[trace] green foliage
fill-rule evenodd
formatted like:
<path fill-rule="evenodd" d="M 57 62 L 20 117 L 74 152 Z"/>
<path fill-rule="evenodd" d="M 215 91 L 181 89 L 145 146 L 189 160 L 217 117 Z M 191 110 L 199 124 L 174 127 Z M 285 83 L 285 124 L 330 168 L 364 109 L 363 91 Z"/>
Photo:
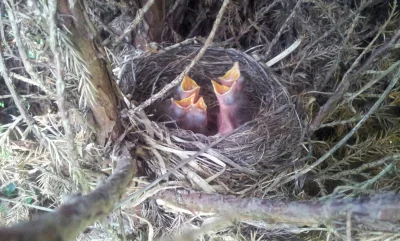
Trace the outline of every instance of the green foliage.
<path fill-rule="evenodd" d="M 0 157 L 2 159 L 6 159 L 6 160 L 10 158 L 10 154 L 9 151 L 3 148 L 1 148 Z M 2 132 L 0 128 L 0 133 Z"/>
<path fill-rule="evenodd" d="M 8 186 L 3 187 L 2 192 L 2 194 L 6 196 L 7 197 L 13 197 L 17 195 L 17 191 L 15 183 L 11 183 L 7 185 Z"/>

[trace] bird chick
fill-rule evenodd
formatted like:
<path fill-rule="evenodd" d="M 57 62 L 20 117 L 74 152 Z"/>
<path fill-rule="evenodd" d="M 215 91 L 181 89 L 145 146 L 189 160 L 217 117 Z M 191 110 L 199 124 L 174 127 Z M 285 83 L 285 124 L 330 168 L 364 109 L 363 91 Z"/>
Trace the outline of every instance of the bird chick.
<path fill-rule="evenodd" d="M 200 97 L 198 101 L 195 102 L 195 98 L 196 94 L 195 93 L 187 98 L 181 100 L 177 100 L 171 99 L 171 117 L 176 120 L 177 125 L 181 128 L 186 130 L 190 130 L 194 132 L 199 133 L 205 134 L 207 131 L 207 113 L 206 115 L 207 106 L 204 101 L 203 97 Z"/>
<path fill-rule="evenodd" d="M 184 123 L 182 127 L 184 129 L 194 131 L 192 132 L 206 134 L 207 130 L 207 106 L 204 101 L 204 99 L 201 95 L 199 99 L 197 102 L 192 102 L 192 104 L 190 107 L 189 111 L 186 115 Z"/>
<path fill-rule="evenodd" d="M 214 81 L 212 81 L 213 88 L 218 100 L 220 111 L 217 120 L 218 132 L 222 135 L 226 135 L 232 132 L 236 128 L 240 125 L 240 121 L 239 114 L 243 108 L 243 103 L 245 103 L 246 97 L 242 91 L 244 79 L 241 75 L 239 66 L 239 62 L 235 62 L 232 68 L 227 71 L 224 76 L 217 78 L 221 84 Z"/>
<path fill-rule="evenodd" d="M 181 99 L 184 99 L 189 97 L 194 94 L 194 101 L 198 101 L 197 100 L 199 96 L 200 87 L 193 79 L 186 75 L 185 75 L 181 83 L 178 88 L 178 93 Z"/>
<path fill-rule="evenodd" d="M 224 76 L 220 77 L 218 77 L 218 81 L 223 85 L 228 87 L 232 87 L 232 86 L 236 81 L 236 88 L 237 90 L 241 90 L 243 85 L 244 79 L 241 75 L 240 71 L 239 64 L 238 62 L 235 62 L 232 68 L 227 71 Z"/>
<path fill-rule="evenodd" d="M 212 80 L 212 85 L 218 101 L 220 110 L 217 120 L 218 132 L 222 135 L 227 135 L 232 132 L 238 125 L 236 118 L 236 113 L 238 105 L 236 100 L 237 98 L 237 91 L 236 87 L 237 83 L 238 82 L 234 81 L 231 87 L 219 84 Z"/>
<path fill-rule="evenodd" d="M 181 100 L 175 100 L 172 98 L 171 97 L 170 115 L 172 118 L 178 122 L 184 119 L 186 115 L 190 110 L 190 108 L 192 104 L 194 101 L 195 94 L 192 94 L 192 95 L 188 97 Z"/>

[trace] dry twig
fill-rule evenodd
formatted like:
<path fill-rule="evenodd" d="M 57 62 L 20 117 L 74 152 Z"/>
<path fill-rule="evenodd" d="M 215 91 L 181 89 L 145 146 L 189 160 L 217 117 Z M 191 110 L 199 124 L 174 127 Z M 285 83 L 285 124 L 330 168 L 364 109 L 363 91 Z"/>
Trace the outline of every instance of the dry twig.
<path fill-rule="evenodd" d="M 296 179 L 312 170 L 323 162 L 349 140 L 360 128 L 379 107 L 386 98 L 390 92 L 397 83 L 400 77 L 400 68 L 391 81 L 390 83 L 381 96 L 370 109 L 356 125 L 347 135 L 340 140 L 337 144 L 311 165 L 301 170 L 297 173 L 289 177 L 280 184 L 281 185 Z"/>
<path fill-rule="evenodd" d="M 124 38 L 134 30 L 139 23 L 143 20 L 144 16 L 144 15 L 154 3 L 156 1 L 154 0 L 148 0 L 146 3 L 142 8 L 137 11 L 137 14 L 135 18 L 127 29 L 125 29 L 123 34 L 122 34 L 113 42 L 113 46 L 115 46 L 119 44 Z M 103 42 L 102 45 L 106 45 L 110 42 L 106 40 L 106 41 Z"/>
<path fill-rule="evenodd" d="M 372 44 L 370 43 L 356 59 L 351 66 L 344 75 L 339 85 L 336 90 L 334 95 L 330 97 L 326 103 L 321 107 L 318 113 L 314 118 L 311 123 L 309 127 L 309 131 L 312 132 L 316 130 L 322 123 L 329 114 L 329 113 L 333 113 L 334 109 L 336 109 L 335 105 L 338 101 L 342 99 L 345 93 L 348 89 L 350 85 L 351 80 L 358 76 L 362 71 L 360 70 L 365 70 L 372 62 L 376 57 L 381 55 L 394 46 L 394 44 L 400 36 L 400 28 L 391 39 L 385 44 L 380 48 L 376 50 L 372 53 L 370 57 L 356 72 L 356 74 L 351 74 L 358 65 L 362 58 L 371 48 Z"/>
<path fill-rule="evenodd" d="M 78 166 L 77 160 L 78 158 L 78 154 L 75 148 L 74 135 L 72 132 L 67 112 L 65 108 L 64 91 L 65 93 L 65 85 L 62 74 L 62 65 L 61 58 L 59 50 L 57 46 L 57 33 L 58 31 L 56 23 L 57 13 L 57 0 L 51 0 L 48 2 L 49 10 L 49 17 L 50 47 L 53 52 L 56 70 L 56 80 L 57 98 L 57 102 L 61 117 L 62 122 L 64 129 L 66 137 L 67 145 L 69 150 L 68 153 L 73 168 Z"/>
<path fill-rule="evenodd" d="M 230 0 L 224 0 L 224 1 L 219 11 L 215 21 L 214 22 L 213 27 L 204 45 L 200 50 L 199 52 L 191 62 L 184 70 L 181 74 L 174 79 L 171 83 L 167 84 L 164 88 L 147 100 L 145 101 L 133 110 L 133 113 L 138 112 L 139 112 L 153 103 L 160 98 L 161 98 L 171 89 L 178 85 L 183 78 L 183 76 L 189 72 L 194 65 L 198 62 L 212 42 L 222 19 L 224 13 L 228 4 L 229 4 Z"/>
<path fill-rule="evenodd" d="M 23 64 L 25 68 L 28 73 L 32 78 L 32 80 L 36 82 L 36 86 L 38 86 L 48 94 L 53 97 L 55 94 L 52 90 L 47 87 L 42 78 L 38 75 L 29 61 L 27 54 L 27 52 L 23 45 L 18 27 L 16 21 L 12 7 L 7 1 L 5 1 L 6 9 L 9 19 L 11 25 L 18 50 L 19 53 Z M 13 3 L 10 4 L 13 5 Z"/>
<path fill-rule="evenodd" d="M 393 223 L 397 222 L 400 214 L 400 196 L 395 194 L 378 195 L 369 197 L 338 199 L 332 199 L 321 201 L 312 200 L 308 201 L 295 201 L 291 202 L 276 200 L 268 200 L 256 198 L 239 198 L 232 196 L 213 194 L 180 192 L 176 191 L 163 191 L 155 195 L 155 197 L 179 207 L 198 212 L 214 212 L 224 217 L 228 217 L 240 220 L 263 220 L 268 222 L 300 225 L 322 225 L 334 222 L 346 222 L 348 212 L 353 212 L 353 223 L 368 225 L 375 230 L 386 230 L 394 231 L 390 226 L 379 226 L 376 222 L 380 222 Z"/>
<path fill-rule="evenodd" d="M 266 52 L 265 56 L 267 59 L 270 53 L 271 53 L 272 49 L 274 46 L 278 41 L 283 33 L 284 30 L 295 16 L 296 12 L 303 1 L 304 0 L 298 0 L 291 13 L 282 25 L 278 32 L 275 36 L 268 48 L 267 52 Z"/>

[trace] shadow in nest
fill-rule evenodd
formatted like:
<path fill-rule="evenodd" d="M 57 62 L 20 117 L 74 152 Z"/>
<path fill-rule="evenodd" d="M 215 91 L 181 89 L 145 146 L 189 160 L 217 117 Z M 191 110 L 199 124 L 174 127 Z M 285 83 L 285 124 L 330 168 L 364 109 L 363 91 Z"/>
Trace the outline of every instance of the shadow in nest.
<path fill-rule="evenodd" d="M 195 80 L 201 87 L 201 94 L 204 98 L 210 111 L 218 110 L 218 103 L 211 84 L 211 80 L 215 80 L 231 68 L 234 62 L 239 62 L 241 73 L 245 80 L 243 91 L 248 98 L 248 102 L 241 110 L 242 127 L 200 156 L 186 168 L 182 168 L 181 172 L 173 174 L 179 179 L 184 179 L 192 175 L 191 183 L 197 184 L 197 188 L 206 191 L 221 189 L 220 191 L 241 191 L 244 186 L 254 184 L 260 178 L 266 179 L 266 175 L 276 175 L 283 165 L 293 160 L 294 154 L 298 149 L 302 131 L 300 116 L 297 112 L 296 107 L 288 93 L 280 83 L 278 78 L 245 53 L 232 49 L 215 48 L 211 47 L 206 52 L 199 62 L 193 67 L 188 75 Z M 150 118 L 148 122 L 143 121 L 144 115 L 129 118 L 137 120 L 134 124 L 144 131 L 140 131 L 140 140 L 143 145 L 143 154 L 152 172 L 161 175 L 168 169 L 178 164 L 184 159 L 221 137 L 217 132 L 207 136 L 180 129 L 166 124 L 167 118 L 160 109 L 170 104 L 171 97 L 177 98 L 175 87 L 164 98 L 145 109 L 145 118 Z M 187 46 L 168 51 L 142 56 L 131 61 L 122 66 L 123 72 L 120 83 L 120 87 L 124 94 L 131 95 L 134 102 L 141 103 L 160 90 L 178 76 L 186 67 L 199 51 L 200 47 L 196 46 Z M 264 189 L 255 185 L 256 189 Z"/>

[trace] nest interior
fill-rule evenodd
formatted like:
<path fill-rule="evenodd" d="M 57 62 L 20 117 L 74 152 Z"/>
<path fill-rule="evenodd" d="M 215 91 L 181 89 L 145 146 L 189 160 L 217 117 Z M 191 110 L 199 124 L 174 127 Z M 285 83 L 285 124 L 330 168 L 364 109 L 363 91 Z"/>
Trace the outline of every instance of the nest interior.
<path fill-rule="evenodd" d="M 210 110 L 216 107 L 217 101 L 212 91 L 211 80 L 223 75 L 230 68 L 235 61 L 239 62 L 241 73 L 245 80 L 243 91 L 247 97 L 247 103 L 240 111 L 243 125 L 238 128 L 234 133 L 223 140 L 198 157 L 196 163 L 191 163 L 190 168 L 183 168 L 180 173 L 175 173 L 176 177 L 181 180 L 187 178 L 188 174 L 196 174 L 197 181 L 192 180 L 193 188 L 208 191 L 219 186 L 222 190 L 235 192 L 242 191 L 243 183 L 252 184 L 260 178 L 276 174 L 282 164 L 291 162 L 296 154 L 301 137 L 302 130 L 300 118 L 292 99 L 277 77 L 246 54 L 236 50 L 211 47 L 205 53 L 198 63 L 193 67 L 188 75 L 201 85 L 201 95 L 205 96 L 206 102 Z M 219 134 L 206 136 L 177 128 L 172 128 L 161 121 L 159 108 L 168 104 L 171 97 L 176 97 L 176 88 L 173 88 L 169 93 L 152 105 L 145 109 L 146 115 L 151 121 L 151 127 L 143 124 L 143 115 L 136 117 L 138 126 L 147 132 L 140 132 L 146 161 L 152 172 L 160 175 L 192 154 L 220 138 Z M 141 103 L 160 90 L 178 76 L 196 55 L 199 50 L 199 46 L 186 46 L 145 56 L 127 63 L 122 67 L 124 72 L 121 79 L 120 86 L 125 95 L 130 94 L 136 102 Z M 266 188 L 251 185 L 254 189 Z M 156 130 L 157 135 L 151 134 Z"/>

